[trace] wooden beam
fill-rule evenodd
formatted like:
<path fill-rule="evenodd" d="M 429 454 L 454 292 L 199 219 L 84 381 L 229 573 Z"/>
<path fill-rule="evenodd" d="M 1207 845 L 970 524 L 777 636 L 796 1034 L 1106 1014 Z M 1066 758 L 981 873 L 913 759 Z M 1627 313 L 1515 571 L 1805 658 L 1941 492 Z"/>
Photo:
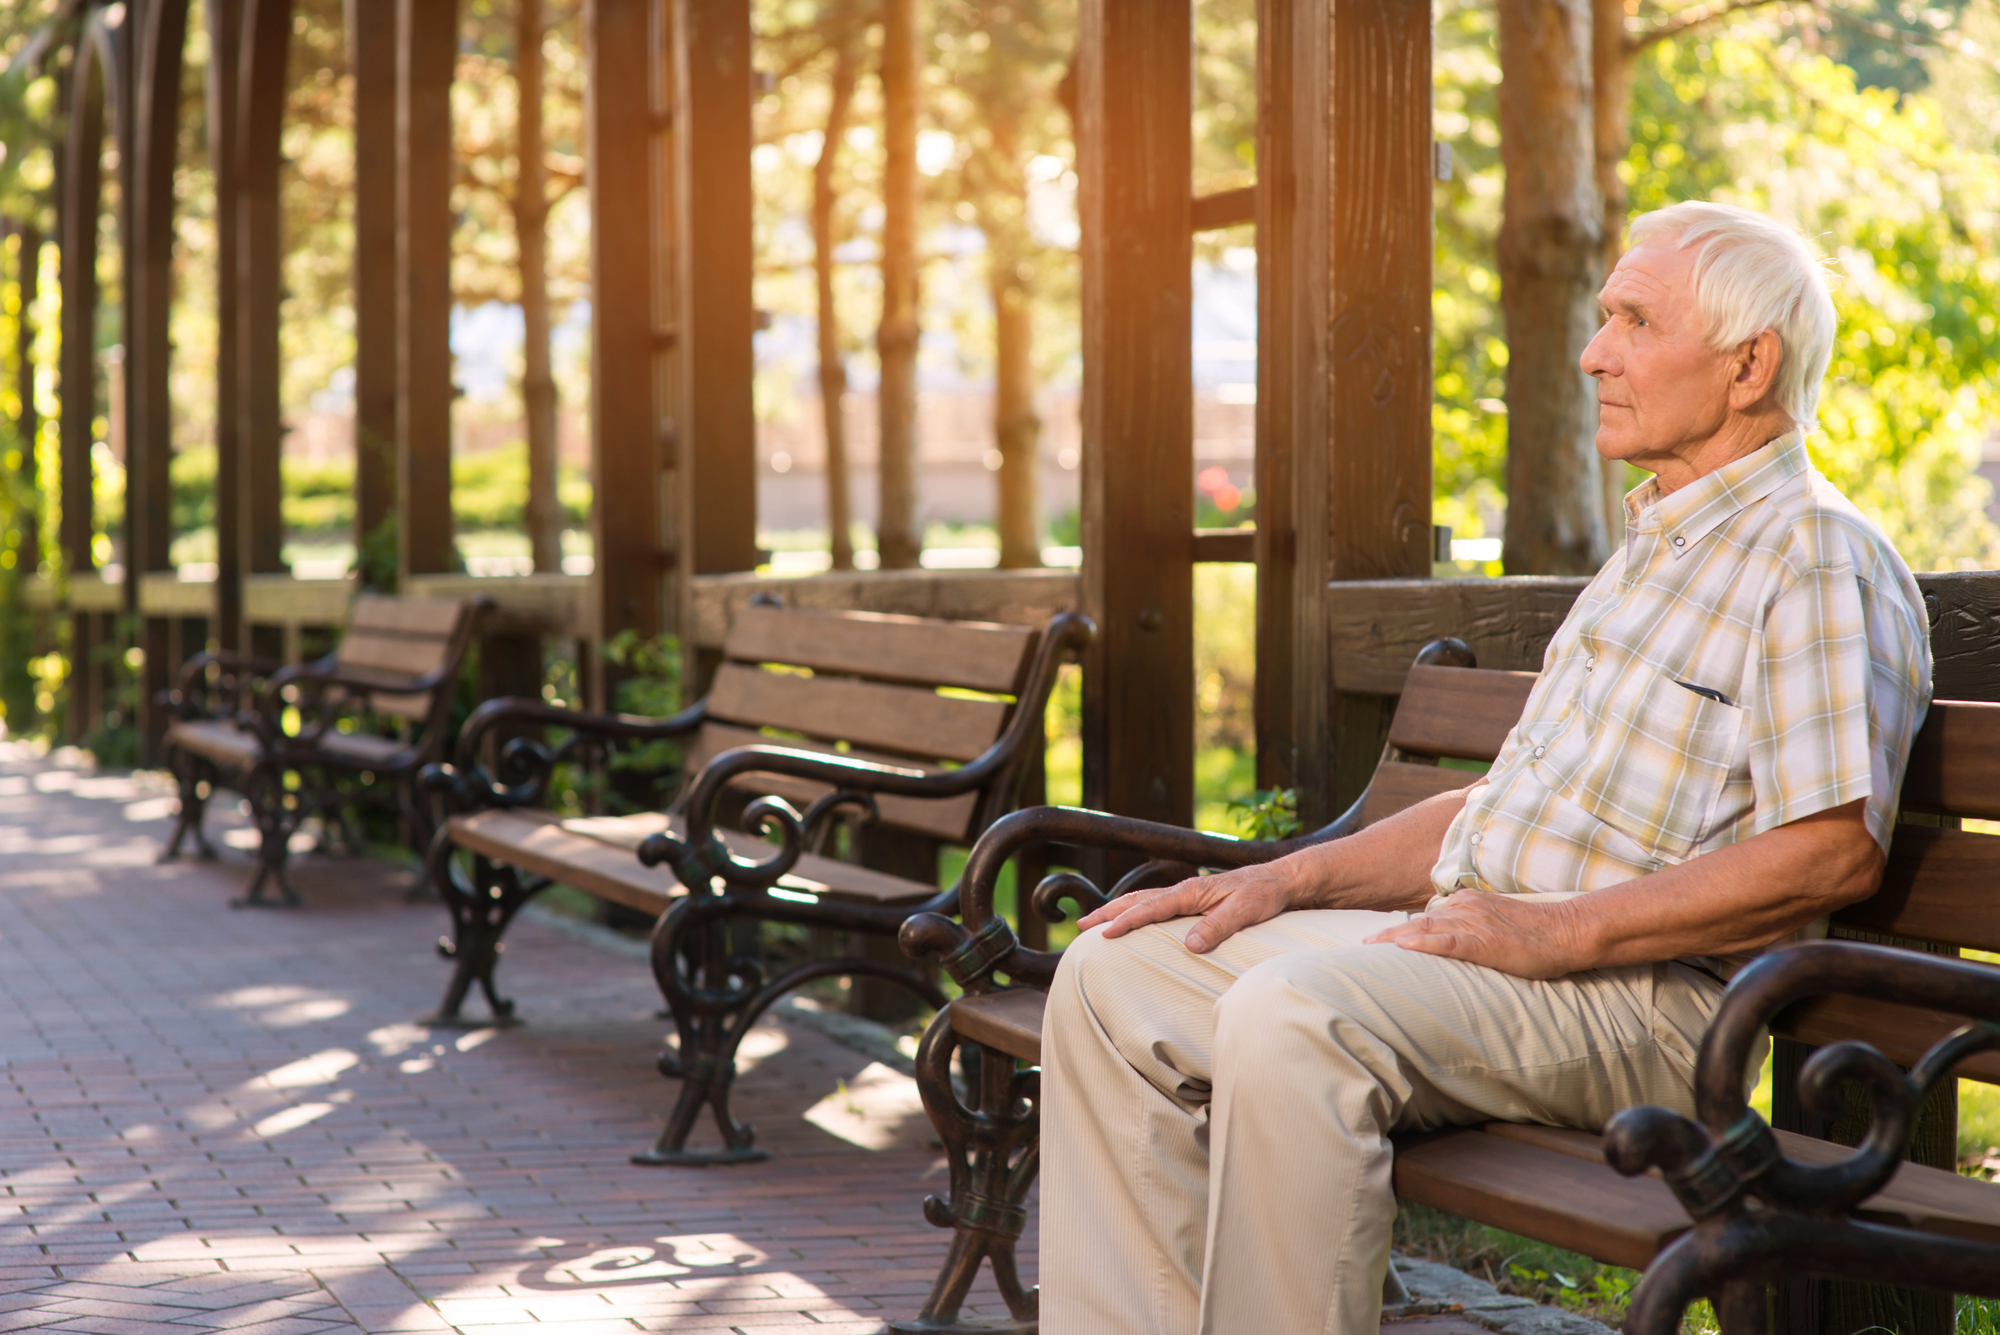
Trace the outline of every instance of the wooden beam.
<path fill-rule="evenodd" d="M 395 509 L 398 429 L 397 142 L 397 18 L 395 0 L 346 0 L 349 59 L 354 81 L 355 186 L 354 190 L 355 424 L 356 496 L 354 540 L 358 551 Z"/>
<path fill-rule="evenodd" d="M 237 321 L 239 448 L 237 529 L 244 575 L 282 572 L 282 449 L 280 311 L 282 298 L 281 175 L 281 134 L 288 82 L 288 60 L 292 21 L 292 0 L 243 0 L 237 106 Z"/>
<path fill-rule="evenodd" d="M 141 763 L 155 764 L 167 719 L 156 702 L 178 665 L 170 661 L 171 629 L 166 619 L 146 616 L 139 595 L 144 575 L 171 571 L 172 505 L 170 469 L 173 453 L 170 391 L 172 276 L 175 207 L 174 184 L 189 0 L 152 0 L 136 13 L 140 24 L 133 142 L 130 264 L 127 271 L 127 358 L 134 391 L 127 412 L 127 611 L 141 618 L 137 626 L 143 658 L 137 679 L 137 707 Z"/>
<path fill-rule="evenodd" d="M 655 330 L 663 323 L 653 197 L 661 176 L 657 169 L 655 80 L 663 71 L 660 36 L 653 29 L 654 0 L 586 0 L 583 10 L 587 68 L 585 87 L 587 180 L 591 203 L 592 356 L 591 409 L 596 638 L 606 638 L 626 628 L 650 638 L 665 629 L 667 585 L 663 469 L 672 429 L 662 414 Z M 603 700 L 601 681 L 591 684 L 593 699 Z"/>
<path fill-rule="evenodd" d="M 1191 320 L 1191 9 L 1183 0 L 1083 0 L 1077 49 L 1083 334 L 1082 605 L 1097 621 L 1100 635 L 1085 659 L 1083 708 L 1084 800 L 1089 807 L 1186 826 L 1193 818 L 1192 516 L 1193 502 Z"/>
<path fill-rule="evenodd" d="M 699 649 L 720 649 L 737 613 L 760 599 L 777 598 L 788 608 L 862 611 L 1009 624 L 1044 625 L 1058 613 L 1077 609 L 1082 589 L 1077 572 L 1058 569 L 839 572 L 790 579 L 750 574 L 702 576 L 693 580 L 689 615 L 682 631 Z"/>
<path fill-rule="evenodd" d="M 455 68 L 459 24 L 457 0 L 397 0 L 397 264 L 398 320 L 397 440 L 400 577 L 451 570 L 454 556 L 450 463 L 453 366 L 450 344 L 452 147 L 450 94 Z"/>
<path fill-rule="evenodd" d="M 216 390 L 214 516 L 217 552 L 213 633 L 220 648 L 240 652 L 243 642 L 243 578 L 241 480 L 241 418 L 238 381 L 238 314 L 240 206 L 238 183 L 237 101 L 241 66 L 243 0 L 206 0 L 210 54 L 206 80 L 209 154 L 215 188 L 217 340 L 215 370 Z"/>
<path fill-rule="evenodd" d="M 1404 580 L 1333 583 L 1326 588 L 1331 674 L 1338 690 L 1389 695 L 1399 693 L 1414 653 L 1429 641 L 1449 634 L 1467 640 L 1484 668 L 1539 671 L 1545 647 L 1588 581 L 1579 577 L 1511 577 L 1497 580 Z M 2000 700 L 2000 571 L 1917 573 L 1931 624 L 1936 699 Z"/>
<path fill-rule="evenodd" d="M 749 0 L 674 0 L 674 234 L 677 240 L 674 326 L 680 333 L 673 358 L 679 439 L 675 457 L 683 576 L 752 570 L 758 563 L 755 535 L 755 444 L 752 267 L 751 98 L 752 50 Z"/>
<path fill-rule="evenodd" d="M 1251 186 L 1194 197 L 1191 202 L 1190 211 L 1191 231 L 1198 233 L 1253 223 L 1257 220 L 1257 187 Z"/>
<path fill-rule="evenodd" d="M 1264 0 L 1263 65 L 1267 77 L 1260 285 L 1260 373 L 1286 401 L 1260 413 L 1260 456 L 1281 431 L 1293 450 L 1259 471 L 1259 496 L 1291 497 L 1290 515 L 1258 515 L 1273 566 L 1260 589 L 1260 678 L 1269 662 L 1290 679 L 1283 701 L 1266 692 L 1264 742 L 1274 753 L 1272 766 L 1301 791 L 1301 815 L 1310 823 L 1324 819 L 1357 792 L 1373 768 L 1385 719 L 1368 701 L 1350 706 L 1328 695 L 1324 673 L 1327 631 L 1317 599 L 1296 596 L 1329 580 L 1423 576 L 1431 571 L 1430 355 L 1432 137 L 1430 103 L 1430 11 L 1420 0 L 1365 5 L 1337 0 Z"/>

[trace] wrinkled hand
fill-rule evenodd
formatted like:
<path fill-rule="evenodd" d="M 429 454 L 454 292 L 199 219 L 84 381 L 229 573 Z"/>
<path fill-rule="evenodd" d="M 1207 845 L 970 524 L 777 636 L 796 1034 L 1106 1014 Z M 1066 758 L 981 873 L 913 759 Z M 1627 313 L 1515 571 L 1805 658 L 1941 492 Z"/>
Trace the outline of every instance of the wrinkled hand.
<path fill-rule="evenodd" d="M 1106 923 L 1105 937 L 1115 937 L 1152 923 L 1187 917 L 1200 917 L 1184 939 L 1189 951 L 1205 954 L 1238 931 L 1304 905 L 1308 888 L 1288 858 L 1190 879 L 1168 888 L 1135 892 L 1119 897 L 1078 920 L 1080 930 Z"/>
<path fill-rule="evenodd" d="M 1412 915 L 1409 920 L 1365 938 L 1364 944 L 1387 943 L 1406 949 L 1463 960 L 1525 979 L 1555 979 L 1596 966 L 1584 945 L 1574 901 L 1535 901 L 1513 895 L 1464 890 L 1452 894 L 1435 907 Z"/>

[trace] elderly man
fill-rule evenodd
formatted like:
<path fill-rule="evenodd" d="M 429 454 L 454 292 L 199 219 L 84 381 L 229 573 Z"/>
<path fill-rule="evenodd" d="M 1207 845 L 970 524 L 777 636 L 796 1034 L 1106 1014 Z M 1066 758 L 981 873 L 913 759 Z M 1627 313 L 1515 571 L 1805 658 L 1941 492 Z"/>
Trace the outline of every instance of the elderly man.
<path fill-rule="evenodd" d="M 1050 991 L 1044 1042 L 1042 1328 L 1050 1335 L 1295 1335 L 1376 1330 L 1393 1218 L 1390 1133 L 1503 1118 L 1596 1130 L 1620 1107 L 1657 1103 L 1691 1112 L 1693 1059 L 1734 959 L 1798 932 L 1877 887 L 1907 751 L 1930 698 L 1926 618 L 1911 575 L 1883 535 L 1813 469 L 1804 450 L 1836 324 L 1819 265 L 1798 235 L 1746 209 L 1689 202 L 1642 217 L 1601 295 L 1604 323 L 1581 360 L 1598 385 L 1598 452 L 1654 475 L 1626 498 L 1627 536 L 1556 633 L 1525 711 L 1484 781 L 1434 798 L 1346 839 L 1270 863 L 1123 898 L 1086 917 Z"/>

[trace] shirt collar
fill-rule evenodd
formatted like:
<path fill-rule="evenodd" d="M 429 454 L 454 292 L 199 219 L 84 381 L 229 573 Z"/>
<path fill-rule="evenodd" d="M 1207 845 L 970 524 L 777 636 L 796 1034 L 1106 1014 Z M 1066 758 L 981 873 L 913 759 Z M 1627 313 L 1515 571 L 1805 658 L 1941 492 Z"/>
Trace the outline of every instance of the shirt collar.
<path fill-rule="evenodd" d="M 1635 532 L 1658 531 L 1676 559 L 1694 548 L 1708 533 L 1792 479 L 1810 470 L 1803 432 L 1795 429 L 1671 494 L 1662 494 L 1656 478 L 1649 478 L 1624 498 L 1629 528 Z"/>

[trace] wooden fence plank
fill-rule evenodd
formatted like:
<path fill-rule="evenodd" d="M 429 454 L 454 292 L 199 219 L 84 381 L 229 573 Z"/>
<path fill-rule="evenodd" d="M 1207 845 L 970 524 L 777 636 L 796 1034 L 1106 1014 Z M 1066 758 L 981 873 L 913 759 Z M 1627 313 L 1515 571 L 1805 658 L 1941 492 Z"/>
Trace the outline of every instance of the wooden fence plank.
<path fill-rule="evenodd" d="M 1470 643 L 1481 667 L 1537 671 L 1547 644 L 1587 581 L 1580 578 L 1511 577 L 1492 580 L 1393 580 L 1334 583 L 1326 589 L 1332 627 L 1330 659 L 1333 680 L 1339 691 L 1398 694 L 1416 651 L 1432 639 L 1453 635 Z M 1916 573 L 1931 623 L 1936 699 L 2000 701 L 2000 571 Z"/>

